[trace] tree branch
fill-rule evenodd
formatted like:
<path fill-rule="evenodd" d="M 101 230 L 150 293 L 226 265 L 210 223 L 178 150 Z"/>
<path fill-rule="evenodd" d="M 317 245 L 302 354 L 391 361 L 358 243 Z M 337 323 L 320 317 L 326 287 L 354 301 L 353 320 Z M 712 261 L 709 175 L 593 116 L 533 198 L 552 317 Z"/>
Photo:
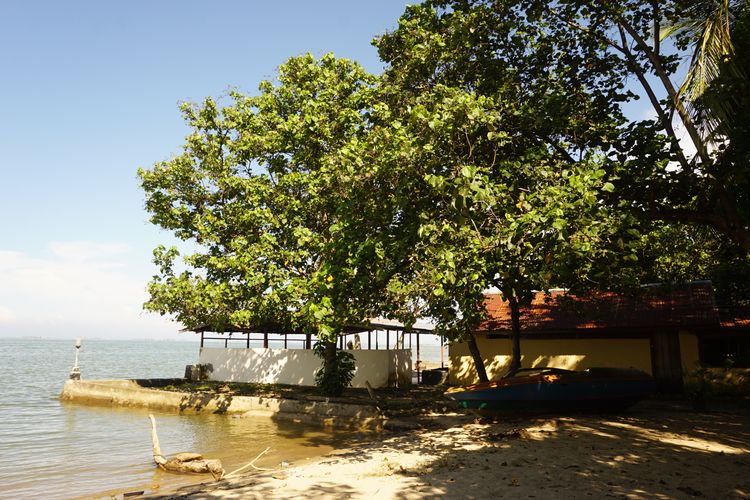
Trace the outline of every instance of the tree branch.
<path fill-rule="evenodd" d="M 628 47 L 626 37 L 622 27 L 618 25 L 618 28 L 624 49 L 624 53 L 633 72 L 636 76 L 644 89 L 662 125 L 670 137 L 672 143 L 677 151 L 678 160 L 684 171 L 690 170 L 687 160 L 682 150 L 679 146 L 679 142 L 673 127 L 672 122 L 666 114 L 659 101 L 632 53 Z"/>
<path fill-rule="evenodd" d="M 658 57 L 636 30 L 630 25 L 621 19 L 617 19 L 618 28 L 625 30 L 632 37 L 636 44 L 640 49 L 646 55 L 650 61 L 656 74 L 659 78 L 667 93 L 669 99 L 679 115 L 702 161 L 708 164 L 710 161 L 705 145 L 692 120 L 679 98 L 677 92 L 662 65 Z"/>

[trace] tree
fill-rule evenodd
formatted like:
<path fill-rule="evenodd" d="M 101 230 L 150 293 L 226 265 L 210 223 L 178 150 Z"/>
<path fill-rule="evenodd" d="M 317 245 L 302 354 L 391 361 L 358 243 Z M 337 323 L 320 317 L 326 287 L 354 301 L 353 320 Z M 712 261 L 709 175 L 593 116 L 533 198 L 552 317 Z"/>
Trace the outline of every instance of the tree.
<path fill-rule="evenodd" d="M 154 257 L 160 271 L 149 284 L 150 299 L 144 307 L 162 314 L 170 314 L 188 327 L 207 324 L 221 331 L 231 325 L 246 327 L 270 321 L 315 333 L 325 347 L 322 386 L 334 394 L 344 389 L 337 381 L 338 365 L 348 365 L 343 352 L 337 352 L 335 343 L 344 323 L 363 321 L 368 315 L 375 283 L 358 262 L 371 256 L 366 243 L 342 241 L 341 220 L 352 220 L 351 208 L 338 201 L 348 186 L 340 160 L 357 147 L 358 137 L 366 132 L 370 97 L 375 79 L 357 64 L 328 55 L 317 61 L 309 55 L 290 59 L 279 68 L 278 83 L 262 82 L 258 96 L 246 96 L 232 91 L 229 105 L 220 109 L 212 98 L 199 105 L 183 104 L 184 118 L 192 130 L 180 155 L 139 172 L 152 222 L 173 232 L 195 250 L 178 263 L 178 249 L 156 248 Z"/>
<path fill-rule="evenodd" d="M 361 171 L 365 179 L 376 179 L 374 197 L 381 198 L 393 192 L 392 223 L 373 229 L 387 235 L 384 240 L 411 242 L 400 252 L 388 251 L 392 258 L 405 263 L 389 282 L 391 313 L 408 321 L 415 309 L 436 321 L 438 328 L 452 340 L 467 340 L 481 381 L 488 379 L 472 332 L 486 314 L 483 291 L 493 286 L 501 289 L 512 310 L 514 346 L 510 373 L 520 368 L 520 305 L 531 297 L 533 289 L 544 288 L 565 273 L 569 274 L 572 260 L 595 255 L 602 240 L 610 238 L 622 226 L 611 221 L 619 216 L 600 204 L 601 193 L 613 190 L 597 157 L 575 162 L 529 137 L 520 125 L 530 118 L 527 110 L 518 109 L 512 95 L 478 96 L 472 92 L 441 84 L 413 94 L 398 81 L 389 81 L 380 87 L 381 102 L 374 108 L 369 150 L 375 154 L 364 163 L 371 166 Z M 401 68 L 394 67 L 385 77 L 399 74 Z"/>
<path fill-rule="evenodd" d="M 532 138 L 576 159 L 593 149 L 608 156 L 607 171 L 620 178 L 611 197 L 614 204 L 626 201 L 631 212 L 646 220 L 689 223 L 711 227 L 746 255 L 750 250 L 750 214 L 743 193 L 747 192 L 746 167 L 732 168 L 725 164 L 719 151 L 712 151 L 672 79 L 691 39 L 685 35 L 677 45 L 662 44 L 659 35 L 664 24 L 678 20 L 685 1 L 548 1 L 432 0 L 406 10 L 397 29 L 377 41 L 382 58 L 399 70 L 399 79 L 415 94 L 440 83 L 456 86 L 485 95 L 514 92 L 520 107 L 534 110 L 525 128 Z M 620 105 L 642 96 L 651 104 L 656 120 L 627 120 Z M 685 130 L 695 154 L 682 147 L 679 129 Z M 561 127 L 560 116 L 570 117 Z"/>
<path fill-rule="evenodd" d="M 723 66 L 725 74 L 728 70 L 737 75 L 739 67 L 731 62 L 736 54 L 732 38 L 737 14 L 742 15 L 744 1 L 721 0 L 721 1 L 694 0 L 680 4 L 682 8 L 672 14 L 659 34 L 661 39 L 672 38 L 678 46 L 684 50 L 691 46 L 692 50 L 690 64 L 683 83 L 679 88 L 678 96 L 686 101 L 687 108 L 693 108 L 693 120 L 709 131 L 708 137 L 710 141 L 710 131 L 716 127 L 718 116 L 709 119 L 694 108 L 693 104 L 701 98 L 710 84 L 718 77 Z"/>
<path fill-rule="evenodd" d="M 741 254 L 750 250 L 747 211 L 744 204 L 745 175 L 721 165 L 671 80 L 685 47 L 665 51 L 658 36 L 661 24 L 677 17 L 678 2 L 523 1 L 435 0 L 407 8 L 396 29 L 375 41 L 382 59 L 389 64 L 384 79 L 390 89 L 385 93 L 396 131 L 417 138 L 391 141 L 411 148 L 405 157 L 414 160 L 395 177 L 412 185 L 411 194 L 432 202 L 412 203 L 402 213 L 416 213 L 422 243 L 413 257 L 416 271 L 407 278 L 425 310 L 465 338 L 483 315 L 482 290 L 494 285 L 502 290 L 514 313 L 514 331 L 518 331 L 518 305 L 533 289 L 552 284 L 582 289 L 634 287 L 657 260 L 637 261 L 650 230 L 686 223 L 702 226 L 711 237 L 718 234 Z M 629 78 L 636 81 L 656 114 L 656 120 L 627 120 L 621 105 L 639 97 L 627 84 Z M 681 145 L 676 120 L 687 133 L 697 153 L 691 156 Z M 578 193 L 560 178 L 565 172 L 580 183 Z M 513 368 L 520 366 L 516 332 Z M 461 109 L 463 101 L 476 101 L 475 109 Z M 524 198 L 532 199 L 527 218 Z M 408 284 L 393 286 L 402 294 Z M 482 358 L 471 348 L 478 366 Z"/>

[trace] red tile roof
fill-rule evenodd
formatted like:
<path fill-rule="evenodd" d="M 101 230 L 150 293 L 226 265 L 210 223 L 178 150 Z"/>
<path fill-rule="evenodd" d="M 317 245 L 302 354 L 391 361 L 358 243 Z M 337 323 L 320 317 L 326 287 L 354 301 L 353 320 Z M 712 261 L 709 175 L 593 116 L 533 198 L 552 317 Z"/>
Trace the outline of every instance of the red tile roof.
<path fill-rule="evenodd" d="M 722 329 L 745 329 L 750 330 L 750 308 L 723 308 L 719 309 L 720 325 Z"/>
<path fill-rule="evenodd" d="M 641 331 L 658 327 L 718 327 L 726 322 L 727 327 L 733 324 L 750 326 L 750 315 L 744 315 L 744 320 L 737 317 L 721 317 L 715 303 L 711 282 L 695 282 L 671 287 L 657 286 L 642 287 L 637 294 L 632 296 L 610 292 L 596 292 L 580 297 L 561 291 L 554 291 L 549 294 L 537 292 L 530 305 L 521 308 L 521 330 L 530 333 L 537 332 L 604 331 Z M 507 302 L 502 300 L 501 294 L 487 294 L 485 302 L 489 316 L 478 328 L 479 332 L 509 331 L 511 327 L 510 310 Z"/>

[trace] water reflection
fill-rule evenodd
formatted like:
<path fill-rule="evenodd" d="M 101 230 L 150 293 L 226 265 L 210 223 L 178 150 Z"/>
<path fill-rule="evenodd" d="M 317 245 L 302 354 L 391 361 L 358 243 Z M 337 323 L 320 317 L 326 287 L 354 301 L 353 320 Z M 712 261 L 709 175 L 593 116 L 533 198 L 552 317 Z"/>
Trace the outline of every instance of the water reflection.
<path fill-rule="evenodd" d="M 211 480 L 211 475 L 191 475 L 167 473 L 156 468 L 153 463 L 148 410 L 89 407 L 67 403 L 62 406 L 66 416 L 66 439 L 70 450 L 90 450 L 79 457 L 65 456 L 65 462 L 76 462 L 68 471 L 73 481 L 67 481 L 68 494 L 63 496 L 91 494 L 95 492 L 108 493 L 122 491 L 140 490 L 159 491 Z M 244 466 L 268 446 L 272 449 L 254 464 L 259 467 L 275 468 L 283 461 L 293 464 L 307 458 L 327 453 L 337 446 L 342 446 L 354 437 L 351 433 L 325 431 L 317 428 L 268 417 L 236 418 L 225 415 L 178 415 L 161 412 L 151 412 L 155 415 L 162 451 L 167 455 L 187 451 L 202 453 L 206 458 L 219 458 L 228 472 Z"/>
<path fill-rule="evenodd" d="M 88 406 L 60 402 L 58 396 L 71 368 L 71 341 L 0 339 L 0 351 L 13 354 L 3 359 L 6 370 L 0 380 L 0 414 L 4 419 L 0 430 L 0 467 L 0 498 L 68 498 L 140 490 L 167 490 L 187 484 L 212 480 L 210 475 L 179 475 L 158 471 L 153 462 L 148 411 L 143 409 Z M 260 467 L 276 467 L 282 461 L 295 462 L 325 453 L 350 441 L 354 433 L 330 433 L 296 423 L 261 417 L 242 419 L 221 415 L 179 415 L 155 411 L 161 446 L 165 454 L 191 450 L 222 461 L 228 472 L 248 463 L 269 445 L 273 449 L 255 464 Z M 182 375 L 185 365 L 195 361 L 197 354 L 197 345 L 175 342 L 88 341 L 81 353 L 83 378 L 173 377 Z"/>

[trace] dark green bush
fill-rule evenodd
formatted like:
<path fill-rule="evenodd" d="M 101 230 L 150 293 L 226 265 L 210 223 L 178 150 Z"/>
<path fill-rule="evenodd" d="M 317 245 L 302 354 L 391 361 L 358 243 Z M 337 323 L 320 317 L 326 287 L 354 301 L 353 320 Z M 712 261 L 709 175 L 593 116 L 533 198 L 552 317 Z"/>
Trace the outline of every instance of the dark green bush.
<path fill-rule="evenodd" d="M 315 373 L 315 382 L 323 394 L 329 396 L 339 396 L 351 384 L 356 366 L 354 356 L 350 353 L 337 349 L 335 358 L 331 366 L 326 366 L 325 360 L 327 346 L 322 342 L 317 342 L 314 346 L 314 353 L 323 360 L 325 364 Z M 335 344 L 332 344 L 332 348 L 335 349 Z"/>

